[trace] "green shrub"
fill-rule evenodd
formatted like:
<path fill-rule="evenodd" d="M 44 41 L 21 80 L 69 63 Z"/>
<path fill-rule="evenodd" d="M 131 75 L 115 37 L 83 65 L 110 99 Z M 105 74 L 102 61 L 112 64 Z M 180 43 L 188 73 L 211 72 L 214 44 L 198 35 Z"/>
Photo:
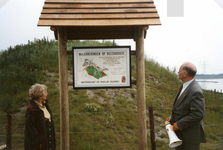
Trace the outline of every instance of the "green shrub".
<path fill-rule="evenodd" d="M 94 103 L 85 103 L 83 108 L 82 109 L 86 112 L 98 112 L 102 110 L 103 110 L 103 106 L 102 108 L 100 105 L 93 102 Z"/>

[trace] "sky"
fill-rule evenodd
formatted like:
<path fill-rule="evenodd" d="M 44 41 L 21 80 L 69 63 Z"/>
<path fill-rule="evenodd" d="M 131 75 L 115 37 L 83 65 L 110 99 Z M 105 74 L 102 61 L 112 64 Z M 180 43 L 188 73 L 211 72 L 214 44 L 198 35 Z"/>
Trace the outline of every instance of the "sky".
<path fill-rule="evenodd" d="M 144 52 L 147 58 L 154 60 L 164 67 L 168 67 L 172 70 L 176 69 L 177 72 L 179 68 L 184 62 L 192 62 L 197 68 L 199 74 L 218 74 L 223 73 L 223 0 L 181 0 L 183 5 L 177 6 L 179 5 L 173 6 L 179 11 L 183 12 L 183 15 L 174 17 L 167 14 L 174 8 L 169 5 L 171 0 L 154 0 L 162 25 L 154 26 L 150 26 L 147 31 L 147 35 L 144 41 Z M 0 0 L 0 51 L 6 50 L 10 46 L 14 47 L 19 44 L 27 44 L 29 39 L 31 42 L 35 38 L 40 38 L 47 37 L 50 39 L 55 39 L 54 34 L 49 27 L 36 27 L 44 4 L 44 0 Z M 116 43 L 120 45 L 131 45 L 131 49 L 135 51 L 135 42 L 132 40 L 115 40 Z"/>

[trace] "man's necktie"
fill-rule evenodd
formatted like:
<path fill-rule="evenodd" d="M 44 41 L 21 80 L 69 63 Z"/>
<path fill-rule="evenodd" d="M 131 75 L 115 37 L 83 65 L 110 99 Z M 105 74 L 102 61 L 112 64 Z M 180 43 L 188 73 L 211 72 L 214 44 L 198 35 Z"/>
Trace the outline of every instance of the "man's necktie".
<path fill-rule="evenodd" d="M 183 84 L 180 88 L 178 93 L 175 99 L 174 104 L 175 104 L 180 94 L 183 87 Z"/>

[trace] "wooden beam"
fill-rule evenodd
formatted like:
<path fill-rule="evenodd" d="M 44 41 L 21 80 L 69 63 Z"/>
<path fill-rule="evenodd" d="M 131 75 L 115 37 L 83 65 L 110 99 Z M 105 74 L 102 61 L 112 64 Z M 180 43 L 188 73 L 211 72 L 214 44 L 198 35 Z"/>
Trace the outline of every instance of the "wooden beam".
<path fill-rule="evenodd" d="M 68 33 L 71 32 L 76 32 L 74 33 L 81 32 L 79 33 L 88 32 L 107 32 L 111 31 L 109 32 L 114 32 L 118 31 L 119 32 L 124 31 L 122 32 L 127 31 L 125 32 L 130 31 L 134 31 L 135 29 L 135 27 L 133 26 L 110 26 L 109 28 L 106 26 L 99 26 L 101 27 L 95 26 L 74 26 L 76 27 L 72 26 L 68 26 L 70 27 L 66 27 L 66 29 Z"/>
<path fill-rule="evenodd" d="M 70 9 L 68 8 L 77 9 L 82 9 L 91 8 L 95 9 L 100 8 L 111 8 L 115 9 L 124 8 L 155 8 L 155 7 L 154 3 L 140 3 L 134 4 L 136 3 L 130 3 L 126 4 L 126 3 L 121 4 L 113 3 L 109 4 L 109 5 L 105 3 L 103 4 L 104 3 L 99 4 L 94 3 L 88 4 L 79 4 L 71 3 L 73 4 L 68 4 L 64 3 L 66 4 L 45 4 L 43 7 L 43 9 Z"/>
<path fill-rule="evenodd" d="M 131 50 L 131 55 L 136 55 L 136 50 Z"/>
<path fill-rule="evenodd" d="M 69 81 L 68 84 L 68 86 L 73 86 L 73 81 Z"/>
<path fill-rule="evenodd" d="M 95 26 L 77 26 L 73 27 L 70 26 L 66 27 L 67 35 L 68 40 L 89 40 L 108 39 L 108 40 L 115 39 L 132 39 L 134 35 L 134 26 L 109 26 L 111 27 L 103 26 L 99 27 Z M 57 35 L 57 31 L 54 31 L 55 38 L 56 40 L 58 39 Z"/>
<path fill-rule="evenodd" d="M 49 19 L 54 20 L 77 20 L 82 19 L 80 20 L 95 19 L 146 19 L 146 18 L 150 19 L 155 18 L 159 18 L 159 15 L 156 13 L 126 13 L 124 14 L 42 14 L 39 19 L 45 20 Z"/>
<path fill-rule="evenodd" d="M 91 3 L 89 4 L 96 3 L 144 3 L 153 2 L 153 0 L 45 0 L 46 5 L 47 4 L 54 3 L 60 3 L 58 4 L 65 3 L 69 4 L 72 3 Z"/>
<path fill-rule="evenodd" d="M 144 28 L 143 26 L 139 26 L 137 27 L 136 28 L 136 36 L 135 34 L 136 42 L 136 67 L 137 85 L 137 101 L 138 119 L 138 125 L 139 139 L 138 137 L 139 145 L 139 150 L 147 150 L 147 140 L 146 121 L 146 111 L 145 92 L 145 76 L 144 57 Z"/>
<path fill-rule="evenodd" d="M 133 26 L 150 25 L 161 25 L 160 19 L 159 18 L 155 18 L 153 19 L 111 19 L 93 20 L 95 19 L 89 20 L 44 20 L 40 19 L 38 23 L 38 26 L 99 26 L 97 27 L 104 26 Z"/>
<path fill-rule="evenodd" d="M 82 40 L 99 39 L 132 39 L 134 35 L 134 26 L 108 26 L 110 27 L 104 26 L 99 27 L 95 26 L 88 26 L 90 27 L 82 26 L 69 27 L 71 26 L 67 27 L 66 26 L 67 31 L 67 35 L 69 40 Z"/>
<path fill-rule="evenodd" d="M 7 113 L 7 117 L 6 130 L 6 143 L 7 149 L 11 149 L 12 145 L 12 113 L 8 111 Z"/>
<path fill-rule="evenodd" d="M 69 150 L 69 110 L 68 91 L 68 76 L 67 58 L 67 49 L 66 45 L 67 43 L 67 39 L 66 32 L 64 27 L 59 27 L 57 28 L 58 40 L 58 48 L 59 66 L 59 70 L 60 82 L 59 80 L 60 86 L 60 134 L 60 149 L 63 150 Z"/>
<path fill-rule="evenodd" d="M 43 9 L 41 13 L 42 14 L 81 14 L 79 13 L 84 14 L 89 14 L 89 13 L 93 14 L 97 14 L 102 13 L 102 14 L 113 13 L 132 13 L 136 12 L 141 13 L 157 13 L 157 10 L 154 8 L 134 8 L 130 9 L 121 8 L 119 9 Z"/>
<path fill-rule="evenodd" d="M 137 80 L 133 80 L 132 79 L 131 84 L 137 84 Z"/>
<path fill-rule="evenodd" d="M 149 28 L 149 26 L 145 26 L 143 27 L 144 33 L 144 39 L 146 39 L 147 31 Z"/>
<path fill-rule="evenodd" d="M 53 26 L 50 27 L 51 31 L 56 31 L 57 29 L 57 27 Z"/>
<path fill-rule="evenodd" d="M 67 55 L 73 55 L 72 51 L 67 51 Z"/>
<path fill-rule="evenodd" d="M 100 39 L 132 39 L 134 35 L 133 32 L 117 32 L 113 31 L 115 32 L 85 32 L 81 33 L 79 32 L 77 33 L 73 32 L 69 32 L 68 35 L 68 39 L 71 40 L 83 40 Z"/>
<path fill-rule="evenodd" d="M 156 143 L 155 138 L 156 140 L 155 135 L 155 128 L 154 123 L 155 125 L 154 121 L 155 123 L 154 118 L 154 111 L 153 113 L 154 108 L 153 107 L 149 107 L 149 115 L 150 129 L 150 130 L 151 146 L 152 144 L 151 148 L 152 146 L 152 150 L 156 150 Z"/>

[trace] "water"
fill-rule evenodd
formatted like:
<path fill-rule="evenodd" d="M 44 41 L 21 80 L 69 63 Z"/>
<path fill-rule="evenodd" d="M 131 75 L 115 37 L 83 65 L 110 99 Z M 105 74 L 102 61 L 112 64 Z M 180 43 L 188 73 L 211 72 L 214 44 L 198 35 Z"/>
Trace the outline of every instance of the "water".
<path fill-rule="evenodd" d="M 196 79 L 197 83 L 198 82 L 202 89 L 209 90 L 215 91 L 214 90 L 216 89 L 217 92 L 223 92 L 223 79 Z"/>

